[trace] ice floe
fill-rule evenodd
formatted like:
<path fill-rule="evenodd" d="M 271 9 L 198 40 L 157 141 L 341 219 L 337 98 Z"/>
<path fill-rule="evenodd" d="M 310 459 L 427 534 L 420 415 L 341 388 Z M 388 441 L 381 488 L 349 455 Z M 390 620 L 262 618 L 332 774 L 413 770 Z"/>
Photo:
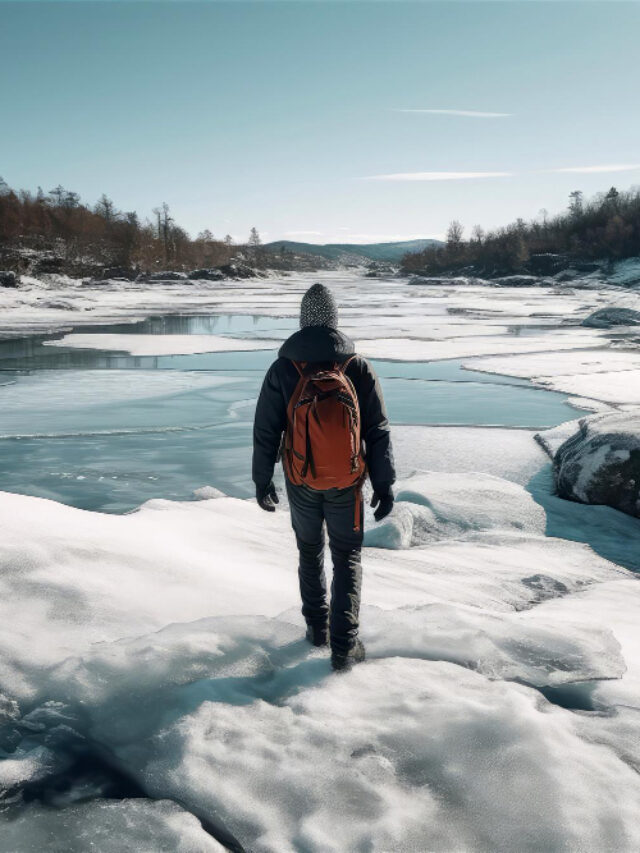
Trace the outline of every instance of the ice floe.
<path fill-rule="evenodd" d="M 508 358 L 498 357 L 478 358 L 465 363 L 464 367 L 470 370 L 501 374 L 522 378 L 528 378 L 538 385 L 577 396 L 611 403 L 632 405 L 640 402 L 640 353 L 635 349 L 623 350 L 610 348 L 575 350 L 571 352 L 561 351 L 555 351 L 514 355 Z"/>
<path fill-rule="evenodd" d="M 57 340 L 45 341 L 45 345 L 52 346 L 125 352 L 135 356 L 147 356 L 168 355 L 272 349 L 278 345 L 278 341 L 273 340 L 230 337 L 218 335 L 168 335 L 126 334 L 90 334 L 74 333 Z"/>

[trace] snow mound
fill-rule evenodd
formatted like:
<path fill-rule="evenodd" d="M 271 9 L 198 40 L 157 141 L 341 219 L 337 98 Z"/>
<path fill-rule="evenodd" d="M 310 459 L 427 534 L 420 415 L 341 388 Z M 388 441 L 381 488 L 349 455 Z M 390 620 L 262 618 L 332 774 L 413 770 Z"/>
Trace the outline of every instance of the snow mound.
<path fill-rule="evenodd" d="M 456 607 L 446 604 L 434 604 L 421 607 L 411 607 L 390 611 L 367 609 L 364 615 L 367 623 L 366 637 L 368 657 L 404 657 L 433 660 L 445 660 L 479 672 L 491 679 L 512 680 L 539 687 L 603 678 L 619 678 L 626 672 L 619 645 L 609 630 L 576 624 L 567 632 L 567 625 L 560 626 L 551 619 L 523 621 L 518 613 L 502 614 L 479 614 L 474 607 Z M 532 583 L 545 581 L 544 577 L 527 579 Z"/>
<path fill-rule="evenodd" d="M 607 412 L 580 419 L 570 435 L 558 446 L 557 436 L 565 437 L 568 430 L 566 426 L 540 434 L 540 439 L 552 452 L 556 484 L 559 496 L 585 503 L 609 505 L 631 515 L 640 517 L 640 408 L 624 412 Z"/>
<path fill-rule="evenodd" d="M 365 532 L 365 544 L 374 547 L 403 549 L 448 539 L 457 539 L 467 534 L 485 530 L 499 529 L 537 533 L 545 532 L 545 512 L 520 485 L 488 474 L 478 473 L 457 473 L 423 472 L 401 482 L 397 492 L 395 508 L 390 516 Z"/>
<path fill-rule="evenodd" d="M 209 486 L 203 486 L 194 490 L 193 495 L 195 499 L 200 500 L 216 499 L 219 498 L 226 497 L 225 493 L 215 487 Z"/>

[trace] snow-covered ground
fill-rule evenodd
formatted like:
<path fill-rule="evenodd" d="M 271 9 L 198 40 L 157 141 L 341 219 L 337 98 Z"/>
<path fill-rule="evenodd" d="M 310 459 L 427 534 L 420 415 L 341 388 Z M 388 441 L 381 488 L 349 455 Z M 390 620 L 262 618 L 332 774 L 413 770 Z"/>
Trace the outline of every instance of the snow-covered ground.
<path fill-rule="evenodd" d="M 327 656 L 305 645 L 298 611 L 292 534 L 285 511 L 269 517 L 252 503 L 223 497 L 182 505 L 158 500 L 125 517 L 93 514 L 34 498 L 1 494 L 1 675 L 6 738 L 11 738 L 12 756 L 0 769 L 8 793 L 61 774 L 79 750 L 103 754 L 154 799 L 176 799 L 185 809 L 232 834 L 249 850 L 635 850 L 640 842 L 636 815 L 640 807 L 638 701 L 640 678 L 633 615 L 640 603 L 636 578 L 580 545 L 544 537 L 544 514 L 519 485 L 477 474 L 466 491 L 443 475 L 409 480 L 397 510 L 432 508 L 434 536 L 429 545 L 399 550 L 366 548 L 362 627 L 370 660 L 343 678 L 331 674 Z M 125 800 L 111 819 L 147 823 L 150 832 L 168 833 L 185 816 L 165 805 L 147 811 Z M 41 806 L 31 804 L 29 827 L 47 823 Z M 209 849 L 203 830 L 186 849 Z M 55 835 L 59 818 L 53 813 L 47 827 Z M 83 850 L 81 834 L 66 849 Z M 68 803 L 86 793 L 70 790 Z"/>
<path fill-rule="evenodd" d="M 638 576 L 602 556 L 640 551 L 640 521 L 610 509 L 541 498 L 532 486 L 547 462 L 531 430 L 414 426 L 395 428 L 399 500 L 391 517 L 375 527 L 368 515 L 361 628 L 369 659 L 347 675 L 332 675 L 326 653 L 305 644 L 298 600 L 294 540 L 284 503 L 275 515 L 262 513 L 254 502 L 216 496 L 192 502 L 150 501 L 133 513 L 107 516 L 32 497 L 0 492 L 0 758 L 0 851 L 203 851 L 242 848 L 253 851 L 564 851 L 634 853 L 640 848 L 640 646 Z M 527 378 L 613 406 L 632 406 L 631 373 L 640 370 L 640 350 L 602 330 L 580 328 L 581 319 L 608 303 L 634 307 L 635 294 L 602 289 L 492 288 L 475 284 L 431 287 L 326 273 L 314 277 L 333 280 L 345 324 L 369 354 L 416 360 L 473 356 L 467 367 Z M 309 276 L 246 283 L 84 286 L 62 280 L 0 295 L 3 332 L 59 330 L 170 312 L 293 316 Z M 95 388 L 108 404 L 158 393 L 172 394 L 192 379 L 205 394 L 218 389 L 211 376 L 141 373 L 140 392 L 96 371 Z M 0 390 L 28 402 L 30 384 L 54 412 L 70 390 L 55 373 L 50 387 L 39 375 Z M 184 351 L 177 335 L 143 335 L 164 353 Z M 558 520 L 581 528 L 582 543 L 554 537 Z"/>

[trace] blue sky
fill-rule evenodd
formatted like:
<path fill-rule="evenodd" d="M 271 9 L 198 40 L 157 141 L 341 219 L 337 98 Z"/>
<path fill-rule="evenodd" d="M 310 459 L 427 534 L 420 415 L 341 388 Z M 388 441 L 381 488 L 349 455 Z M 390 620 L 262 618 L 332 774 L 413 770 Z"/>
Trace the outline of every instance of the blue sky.
<path fill-rule="evenodd" d="M 92 202 L 104 191 L 122 208 L 148 215 L 159 202 L 168 201 L 177 221 L 193 233 L 207 226 L 217 235 L 245 236 L 254 224 L 266 240 L 287 237 L 315 242 L 383 240 L 442 235 L 450 219 L 491 227 L 564 207 L 569 191 L 578 188 L 588 193 L 640 183 L 640 65 L 637 61 L 640 4 L 609 2 L 291 2 L 6 2 L 0 0 L 0 172 L 11 186 L 49 189 L 60 183 Z"/>

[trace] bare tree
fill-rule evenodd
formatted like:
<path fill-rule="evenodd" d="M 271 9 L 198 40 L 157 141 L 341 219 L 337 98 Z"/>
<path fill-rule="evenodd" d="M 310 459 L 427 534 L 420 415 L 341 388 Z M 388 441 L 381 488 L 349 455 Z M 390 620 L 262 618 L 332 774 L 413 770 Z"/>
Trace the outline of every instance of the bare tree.
<path fill-rule="evenodd" d="M 475 225 L 472 230 L 472 240 L 478 244 L 482 244 L 485 236 L 485 232 L 481 225 Z"/>
<path fill-rule="evenodd" d="M 464 230 L 462 224 L 457 220 L 453 220 L 448 227 L 446 238 L 447 244 L 453 247 L 459 246 L 462 241 L 463 231 Z"/>
<path fill-rule="evenodd" d="M 166 264 L 171 256 L 171 230 L 174 220 L 169 214 L 170 209 L 168 203 L 164 202 L 159 208 L 154 208 L 153 212 L 157 218 L 157 223 L 158 239 L 162 241 L 164 248 L 164 258 Z"/>

